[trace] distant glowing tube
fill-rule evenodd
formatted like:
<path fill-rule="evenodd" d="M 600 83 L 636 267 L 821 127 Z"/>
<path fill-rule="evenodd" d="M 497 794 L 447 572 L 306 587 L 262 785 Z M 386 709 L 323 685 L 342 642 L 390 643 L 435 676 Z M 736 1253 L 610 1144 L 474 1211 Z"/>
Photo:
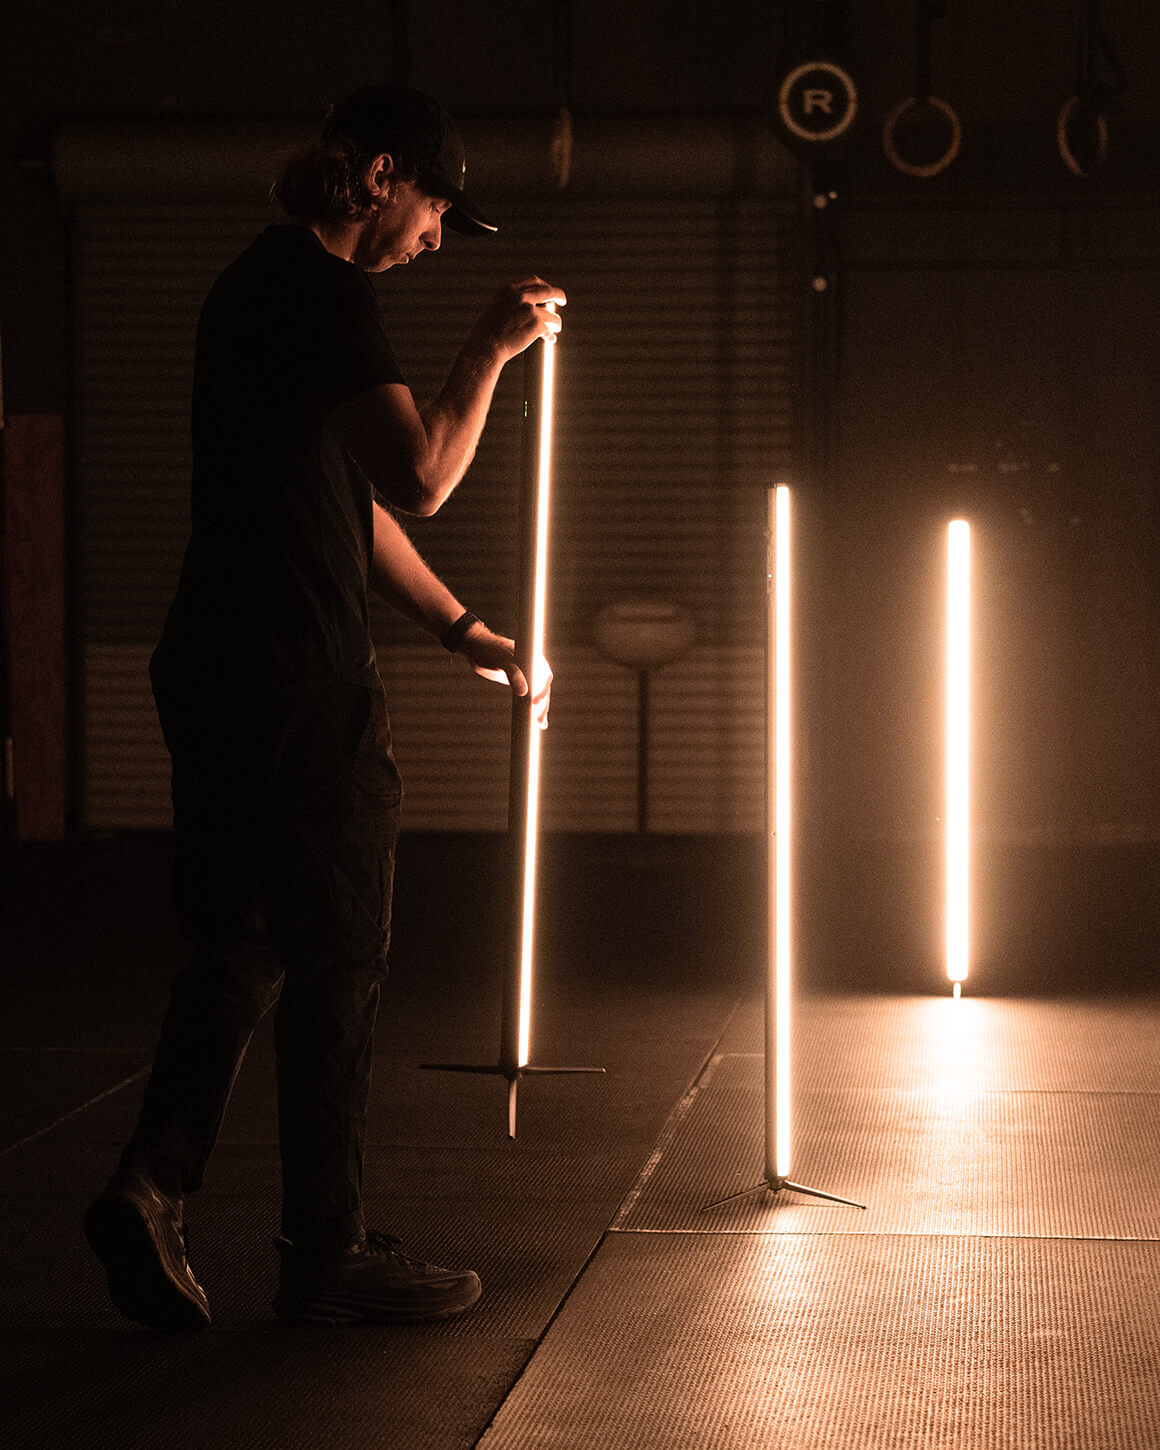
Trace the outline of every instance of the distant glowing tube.
<path fill-rule="evenodd" d="M 790 496 L 788 486 L 776 489 L 776 806 L 775 810 L 776 854 L 777 1068 L 777 1165 L 779 1177 L 788 1174 L 790 1163 L 790 1011 L 792 976 L 791 889 L 791 695 L 790 617 L 791 599 Z"/>
<path fill-rule="evenodd" d="M 768 1180 L 783 1180 L 789 1173 L 791 1150 L 791 1070 L 792 924 L 791 873 L 792 823 L 791 768 L 792 761 L 790 489 L 783 484 L 771 491 L 769 524 L 771 544 L 768 599 L 767 738 L 771 752 L 767 778 L 768 874 L 769 929 L 766 1005 L 766 1171 Z"/>
<path fill-rule="evenodd" d="M 530 691 L 536 693 L 544 654 L 546 623 L 547 575 L 550 500 L 555 347 L 551 341 L 544 343 L 540 393 L 535 538 L 534 597 L 527 677 Z M 517 1061 L 520 1068 L 528 1066 L 530 1051 L 530 1022 L 531 1016 L 541 749 L 541 732 L 533 723 L 527 734 L 527 793 L 524 833 Z"/>
<path fill-rule="evenodd" d="M 948 977 L 955 985 L 956 996 L 969 971 L 970 798 L 971 549 L 970 525 L 962 519 L 949 523 L 947 562 L 946 714 L 946 960 Z"/>

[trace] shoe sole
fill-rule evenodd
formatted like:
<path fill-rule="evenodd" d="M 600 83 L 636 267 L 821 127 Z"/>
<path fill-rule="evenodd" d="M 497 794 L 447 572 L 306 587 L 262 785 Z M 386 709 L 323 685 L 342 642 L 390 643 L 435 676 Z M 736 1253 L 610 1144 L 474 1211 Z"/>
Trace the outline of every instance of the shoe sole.
<path fill-rule="evenodd" d="M 482 1292 L 479 1280 L 475 1279 L 455 1301 L 431 1306 L 422 1306 L 402 1302 L 392 1305 L 377 1301 L 362 1301 L 354 1296 L 323 1296 L 295 1301 L 279 1296 L 274 1299 L 273 1311 L 287 1323 L 300 1326 L 333 1327 L 358 1324 L 394 1324 L 427 1322 L 447 1319 L 463 1312 L 477 1302 Z"/>
<path fill-rule="evenodd" d="M 132 1321 L 153 1328 L 190 1331 L 206 1328 L 211 1320 L 207 1308 L 190 1295 L 170 1270 L 145 1217 L 126 1201 L 108 1197 L 94 1201 L 85 1218 L 85 1237 L 105 1269 L 110 1297 L 119 1311 Z"/>

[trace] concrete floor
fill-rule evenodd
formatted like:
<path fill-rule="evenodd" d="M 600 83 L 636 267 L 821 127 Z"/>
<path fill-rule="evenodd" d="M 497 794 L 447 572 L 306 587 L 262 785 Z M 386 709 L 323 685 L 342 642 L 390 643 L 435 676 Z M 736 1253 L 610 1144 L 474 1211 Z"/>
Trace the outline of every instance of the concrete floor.
<path fill-rule="evenodd" d="M 500 1082 L 421 1072 L 419 1062 L 494 1055 L 498 994 L 494 880 L 465 847 L 439 846 L 443 890 L 424 905 L 432 847 L 402 860 L 395 972 L 380 1021 L 368 1172 L 371 1219 L 426 1256 L 479 1268 L 486 1294 L 477 1309 L 442 1326 L 329 1332 L 283 1330 L 269 1314 L 278 1196 L 269 1035 L 262 1029 L 246 1062 L 209 1180 L 189 1211 L 193 1259 L 214 1306 L 215 1329 L 191 1340 L 147 1333 L 118 1319 L 80 1236 L 80 1218 L 132 1123 L 170 973 L 182 957 L 166 905 L 166 843 L 138 841 L 78 852 L 36 852 L 20 861 L 4 927 L 0 1248 L 3 1445 L 13 1447 L 458 1447 L 498 1450 L 701 1447 L 1160 1447 L 1160 1154 L 1160 1001 L 1144 992 L 952 1000 L 942 992 L 808 993 L 796 1011 L 794 1178 L 867 1204 L 865 1211 L 762 1189 L 710 1210 L 705 1205 L 758 1183 L 762 1170 L 761 1006 L 751 933 L 694 932 L 654 910 L 627 924 L 608 884 L 582 888 L 575 858 L 544 878 L 555 907 L 542 938 L 536 1057 L 606 1066 L 606 1076 L 528 1080 L 521 1089 L 520 1137 L 507 1142 Z M 627 895 L 657 890 L 657 862 L 639 861 Z"/>

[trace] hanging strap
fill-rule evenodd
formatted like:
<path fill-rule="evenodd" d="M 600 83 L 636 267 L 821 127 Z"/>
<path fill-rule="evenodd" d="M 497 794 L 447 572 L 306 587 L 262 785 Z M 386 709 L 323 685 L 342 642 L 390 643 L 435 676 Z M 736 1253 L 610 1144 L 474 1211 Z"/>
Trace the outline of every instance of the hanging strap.
<path fill-rule="evenodd" d="M 840 54 L 844 48 L 846 13 L 848 6 L 848 0 L 824 0 L 823 31 L 823 44 L 833 54 Z"/>
<path fill-rule="evenodd" d="M 1077 176 L 1087 179 L 1102 167 L 1108 155 L 1109 133 L 1107 117 L 1116 113 L 1127 86 L 1126 72 L 1111 46 L 1102 14 L 1103 0 L 1084 0 L 1077 37 L 1077 59 L 1075 91 L 1065 102 L 1058 113 L 1056 128 L 1059 153 L 1067 168 Z"/>
<path fill-rule="evenodd" d="M 932 32 L 933 22 L 945 17 L 946 0 L 916 0 L 914 33 L 915 79 L 914 98 L 920 106 L 929 100 L 933 87 Z"/>
<path fill-rule="evenodd" d="M 1084 11 L 1078 31 L 1076 96 L 1085 108 L 1098 115 L 1104 116 L 1115 114 L 1127 86 L 1126 71 L 1112 48 L 1102 14 L 1103 0 L 1085 0 Z M 1110 75 L 1100 74 L 1105 69 Z"/>
<path fill-rule="evenodd" d="M 887 117 L 883 130 L 883 145 L 888 159 L 897 170 L 915 177 L 932 177 L 942 172 L 957 156 L 961 146 L 962 134 L 961 123 L 951 106 L 933 93 L 932 27 L 934 21 L 944 18 L 947 0 L 915 0 L 914 25 L 914 53 L 915 75 L 913 96 L 899 103 Z M 915 111 L 938 114 L 946 132 L 946 143 L 942 154 L 930 162 L 920 163 L 907 160 L 899 151 L 895 138 L 901 120 Z"/>

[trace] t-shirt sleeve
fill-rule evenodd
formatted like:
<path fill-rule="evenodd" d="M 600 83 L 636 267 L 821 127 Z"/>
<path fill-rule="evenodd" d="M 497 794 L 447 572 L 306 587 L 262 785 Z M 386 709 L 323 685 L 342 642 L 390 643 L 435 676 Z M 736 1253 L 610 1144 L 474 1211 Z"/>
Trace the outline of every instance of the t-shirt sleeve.
<path fill-rule="evenodd" d="M 386 336 L 377 297 L 366 274 L 352 268 L 337 272 L 334 292 L 318 321 L 317 375 L 321 382 L 319 397 L 323 407 L 330 408 L 360 393 L 384 384 L 405 383 L 405 379 Z"/>

